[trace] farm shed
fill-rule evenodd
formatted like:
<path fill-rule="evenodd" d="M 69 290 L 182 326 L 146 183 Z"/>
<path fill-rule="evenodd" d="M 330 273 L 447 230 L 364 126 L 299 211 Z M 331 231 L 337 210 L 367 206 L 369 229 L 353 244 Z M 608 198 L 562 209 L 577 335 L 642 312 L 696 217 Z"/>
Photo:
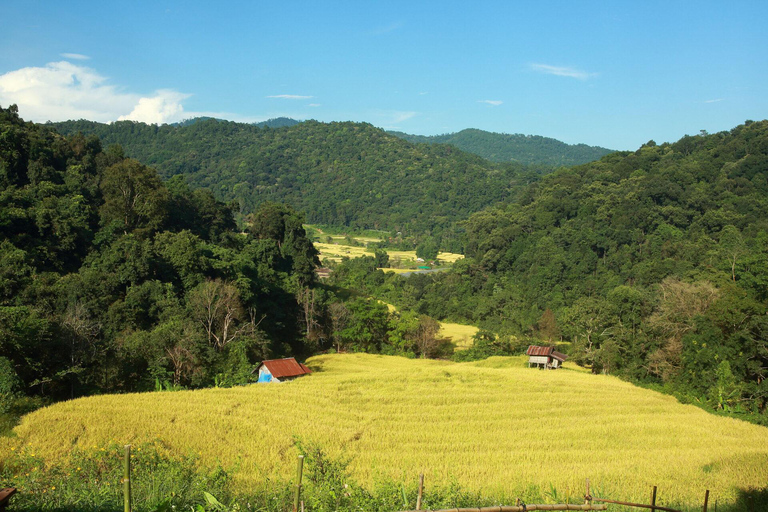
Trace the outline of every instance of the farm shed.
<path fill-rule="evenodd" d="M 529 357 L 528 366 L 530 367 L 534 366 L 538 368 L 551 369 L 558 369 L 567 358 L 567 356 L 554 350 L 554 347 L 543 347 L 534 345 L 530 345 L 526 352 Z"/>
<path fill-rule="evenodd" d="M 283 358 L 285 359 L 266 360 L 259 364 L 255 371 L 258 371 L 258 378 L 257 382 L 261 383 L 272 382 L 281 382 L 294 379 L 303 375 L 312 373 L 310 369 L 305 365 L 297 362 L 294 358 Z"/>

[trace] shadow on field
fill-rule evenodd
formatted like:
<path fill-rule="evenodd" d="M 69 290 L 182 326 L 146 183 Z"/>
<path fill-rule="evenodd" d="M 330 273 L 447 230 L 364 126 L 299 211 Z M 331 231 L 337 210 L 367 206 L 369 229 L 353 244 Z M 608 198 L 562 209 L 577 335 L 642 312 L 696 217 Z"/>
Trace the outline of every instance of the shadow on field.
<path fill-rule="evenodd" d="M 747 489 L 738 489 L 737 502 L 731 506 L 718 507 L 718 511 L 729 512 L 759 512 L 768 511 L 768 487 L 760 489 L 753 488 Z M 716 510 L 710 504 L 709 510 Z"/>

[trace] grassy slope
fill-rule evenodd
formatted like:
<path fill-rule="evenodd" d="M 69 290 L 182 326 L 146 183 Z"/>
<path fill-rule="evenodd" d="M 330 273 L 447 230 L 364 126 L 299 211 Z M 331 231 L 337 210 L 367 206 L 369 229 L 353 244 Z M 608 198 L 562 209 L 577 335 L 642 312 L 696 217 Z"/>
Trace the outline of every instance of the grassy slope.
<path fill-rule="evenodd" d="M 768 463 L 768 429 L 736 420 L 710 415 L 695 407 L 678 404 L 672 397 L 635 387 L 616 378 L 565 370 L 550 372 L 526 369 L 523 358 L 494 358 L 478 363 L 457 363 L 359 354 L 318 356 L 307 362 L 316 372 L 292 383 L 237 388 L 88 397 L 51 406 L 26 416 L 16 430 L 18 437 L 10 440 L 45 457 L 63 457 L 74 446 L 96 446 L 113 440 L 119 443 L 158 439 L 173 453 L 199 453 L 203 461 L 242 465 L 238 474 L 244 483 L 269 477 L 290 477 L 295 465 L 294 436 L 321 444 L 331 453 L 352 456 L 352 474 L 369 483 L 378 476 L 413 479 L 424 470 L 430 483 L 447 483 L 451 478 L 466 486 L 488 492 L 504 491 L 514 496 L 515 490 L 538 484 L 544 491 L 554 484 L 560 496 L 579 496 L 585 478 L 590 477 L 596 495 L 646 500 L 650 485 L 658 485 L 664 503 L 698 503 L 707 488 L 721 504 L 733 499 L 736 487 L 765 486 Z"/>

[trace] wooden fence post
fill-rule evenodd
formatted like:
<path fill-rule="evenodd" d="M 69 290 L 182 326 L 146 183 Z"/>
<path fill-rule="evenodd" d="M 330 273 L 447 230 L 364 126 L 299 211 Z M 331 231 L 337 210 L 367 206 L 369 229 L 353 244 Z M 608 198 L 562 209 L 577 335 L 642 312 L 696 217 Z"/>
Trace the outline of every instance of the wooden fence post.
<path fill-rule="evenodd" d="M 703 512 L 707 512 L 708 507 L 709 493 L 710 491 L 707 489 L 705 493 L 705 496 L 703 508 Z"/>
<path fill-rule="evenodd" d="M 422 499 L 423 493 L 424 479 L 424 475 L 422 472 L 419 477 L 419 482 L 417 498 L 416 507 L 416 511 L 421 510 Z"/>
<path fill-rule="evenodd" d="M 652 512 L 656 512 L 656 507 L 655 509 L 656 502 L 657 490 L 657 486 L 653 486 L 652 495 L 651 510 Z"/>
<path fill-rule="evenodd" d="M 588 477 L 586 480 L 586 489 L 585 500 L 585 504 L 591 506 L 592 497 L 590 491 L 590 482 Z"/>
<path fill-rule="evenodd" d="M 132 507 L 131 498 L 131 484 L 130 480 L 131 474 L 131 466 L 130 457 L 131 445 L 124 445 L 124 461 L 123 468 L 124 472 L 123 479 L 124 503 L 124 512 L 131 512 Z"/>
<path fill-rule="evenodd" d="M 302 484 L 303 472 L 303 467 L 304 455 L 298 455 L 297 472 L 297 482 L 295 491 L 294 495 L 294 499 L 293 512 L 298 512 L 300 504 L 300 497 Z"/>

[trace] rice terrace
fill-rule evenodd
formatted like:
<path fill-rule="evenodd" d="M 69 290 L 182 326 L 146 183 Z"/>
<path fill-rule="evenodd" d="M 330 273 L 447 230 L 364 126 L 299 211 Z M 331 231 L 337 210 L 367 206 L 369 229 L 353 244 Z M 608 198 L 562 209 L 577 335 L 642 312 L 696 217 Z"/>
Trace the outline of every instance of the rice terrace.
<path fill-rule="evenodd" d="M 159 442 L 172 455 L 198 454 L 203 464 L 221 463 L 225 468 L 239 466 L 235 476 L 238 486 L 245 489 L 263 480 L 289 480 L 295 470 L 296 439 L 322 446 L 332 457 L 348 457 L 350 476 L 369 486 L 378 480 L 414 481 L 422 471 L 433 485 L 459 484 L 492 495 L 520 496 L 529 484 L 579 503 L 586 477 L 602 495 L 646 503 L 650 485 L 663 484 L 664 503 L 683 507 L 700 502 L 704 488 L 723 505 L 734 502 L 738 491 L 765 486 L 768 463 L 768 436 L 764 427 L 713 415 L 656 392 L 641 389 L 613 377 L 592 375 L 567 364 L 561 371 L 528 371 L 523 357 L 497 357 L 471 364 L 360 354 L 314 356 L 306 362 L 313 374 L 280 385 L 252 385 L 236 388 L 87 397 L 46 407 L 25 417 L 0 454 L 7 457 L 9 450 L 31 450 L 44 460 L 64 459 L 73 448 L 97 447 L 113 443 Z"/>

